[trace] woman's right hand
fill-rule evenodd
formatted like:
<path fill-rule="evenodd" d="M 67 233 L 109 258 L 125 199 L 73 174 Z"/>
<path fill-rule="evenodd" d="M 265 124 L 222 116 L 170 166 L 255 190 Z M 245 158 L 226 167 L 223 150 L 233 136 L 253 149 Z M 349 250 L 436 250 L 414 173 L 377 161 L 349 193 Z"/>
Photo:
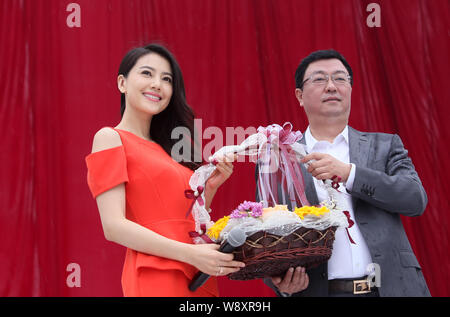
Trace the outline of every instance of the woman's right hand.
<path fill-rule="evenodd" d="M 211 276 L 224 276 L 238 271 L 245 266 L 245 263 L 233 260 L 234 256 L 233 254 L 224 253 L 218 251 L 221 245 L 215 244 L 197 244 L 195 245 L 190 245 L 188 252 L 188 263 L 194 266 L 202 272 L 207 274 Z"/>

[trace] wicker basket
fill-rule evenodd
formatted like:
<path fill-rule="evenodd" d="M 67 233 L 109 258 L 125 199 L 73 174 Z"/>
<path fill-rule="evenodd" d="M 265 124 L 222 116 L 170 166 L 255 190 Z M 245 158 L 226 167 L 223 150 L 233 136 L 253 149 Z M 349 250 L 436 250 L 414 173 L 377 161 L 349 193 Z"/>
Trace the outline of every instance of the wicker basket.
<path fill-rule="evenodd" d="M 233 252 L 235 260 L 244 262 L 247 265 L 242 269 L 228 276 L 232 280 L 247 280 L 267 277 L 284 275 L 289 268 L 299 266 L 310 268 L 327 261 L 331 255 L 333 242 L 335 237 L 336 226 L 324 230 L 320 230 L 304 228 L 300 228 L 291 234 L 284 237 L 271 234 L 264 231 L 260 231 L 248 237 L 244 245 L 238 248 Z"/>

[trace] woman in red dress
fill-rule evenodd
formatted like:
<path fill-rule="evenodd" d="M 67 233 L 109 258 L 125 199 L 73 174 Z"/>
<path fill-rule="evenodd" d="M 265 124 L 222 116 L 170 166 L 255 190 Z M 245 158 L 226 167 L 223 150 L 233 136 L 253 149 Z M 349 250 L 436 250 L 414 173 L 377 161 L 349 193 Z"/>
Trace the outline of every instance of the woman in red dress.
<path fill-rule="evenodd" d="M 186 103 L 184 85 L 180 68 L 171 53 L 161 45 L 151 44 L 145 47 L 134 49 L 127 53 L 120 66 L 117 84 L 121 94 L 121 122 L 114 128 L 103 127 L 94 136 L 92 151 L 86 158 L 88 170 L 88 185 L 97 203 L 106 239 L 127 247 L 127 251 L 122 276 L 122 288 L 125 296 L 218 296 L 217 282 L 215 278 L 211 278 L 193 293 L 187 287 L 198 270 L 213 276 L 227 275 L 240 269 L 245 264 L 233 260 L 233 255 L 219 252 L 216 244 L 193 244 L 188 232 L 194 231 L 195 224 L 191 215 L 185 216 L 193 201 L 185 197 L 184 191 L 189 188 L 189 179 L 198 164 L 194 164 L 194 144 L 190 139 L 191 151 L 183 154 L 186 162 L 177 163 L 171 156 L 172 147 L 178 140 L 170 139 L 173 129 L 182 127 L 194 135 L 193 121 L 194 117 L 192 110 Z M 217 164 L 217 168 L 208 181 L 205 188 L 205 204 L 208 209 L 216 190 L 232 174 L 233 164 L 224 160 Z"/>

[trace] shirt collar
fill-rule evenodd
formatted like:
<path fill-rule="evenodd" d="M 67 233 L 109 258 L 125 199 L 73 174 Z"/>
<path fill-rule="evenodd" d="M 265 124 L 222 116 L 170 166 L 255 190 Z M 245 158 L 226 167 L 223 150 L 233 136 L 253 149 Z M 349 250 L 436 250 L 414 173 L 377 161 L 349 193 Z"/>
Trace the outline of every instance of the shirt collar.
<path fill-rule="evenodd" d="M 305 136 L 305 141 L 307 146 L 308 152 L 308 153 L 312 152 L 312 150 L 314 147 L 319 141 L 314 138 L 311 133 L 309 125 L 308 127 L 304 134 Z M 337 135 L 333 142 L 333 144 L 337 142 L 342 138 L 346 141 L 347 145 L 349 144 L 348 135 L 348 125 L 346 125 L 342 132 Z M 322 141 L 325 142 L 327 141 Z"/>

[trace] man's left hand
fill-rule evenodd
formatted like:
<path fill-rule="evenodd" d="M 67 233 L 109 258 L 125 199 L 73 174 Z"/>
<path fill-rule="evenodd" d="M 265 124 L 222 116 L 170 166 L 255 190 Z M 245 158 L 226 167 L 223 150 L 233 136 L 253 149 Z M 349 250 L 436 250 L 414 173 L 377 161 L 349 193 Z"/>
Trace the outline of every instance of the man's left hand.
<path fill-rule="evenodd" d="M 296 293 L 302 291 L 308 287 L 309 283 L 309 278 L 306 272 L 304 267 L 299 267 L 295 268 L 290 268 L 286 273 L 284 277 L 280 276 L 272 277 L 272 283 L 277 287 L 279 291 L 287 294 L 291 294 Z"/>
<path fill-rule="evenodd" d="M 346 182 L 349 176 L 351 169 L 351 165 L 343 162 L 328 154 L 321 153 L 317 152 L 313 152 L 305 156 L 301 161 L 303 163 L 309 162 L 309 167 L 308 165 L 307 171 L 312 174 L 312 176 L 319 180 L 331 179 L 335 176 L 340 177 L 343 182 Z"/>

